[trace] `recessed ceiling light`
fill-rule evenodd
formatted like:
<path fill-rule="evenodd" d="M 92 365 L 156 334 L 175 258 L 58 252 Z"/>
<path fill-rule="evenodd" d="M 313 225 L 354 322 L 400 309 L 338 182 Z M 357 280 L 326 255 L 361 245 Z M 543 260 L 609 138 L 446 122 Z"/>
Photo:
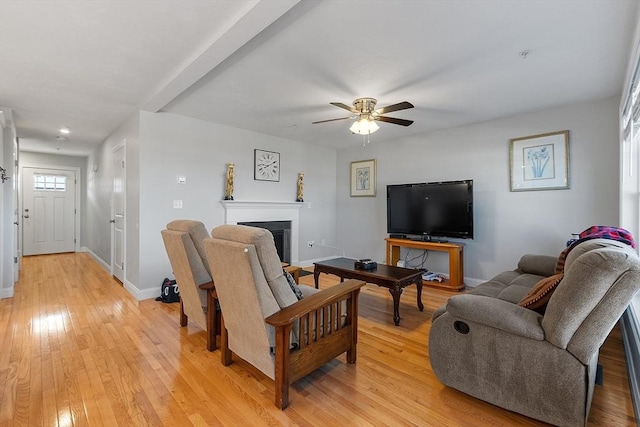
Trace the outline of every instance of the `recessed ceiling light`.
<path fill-rule="evenodd" d="M 66 127 L 64 127 L 60 129 L 59 132 L 63 134 L 69 134 L 70 132 L 70 130 Z"/>

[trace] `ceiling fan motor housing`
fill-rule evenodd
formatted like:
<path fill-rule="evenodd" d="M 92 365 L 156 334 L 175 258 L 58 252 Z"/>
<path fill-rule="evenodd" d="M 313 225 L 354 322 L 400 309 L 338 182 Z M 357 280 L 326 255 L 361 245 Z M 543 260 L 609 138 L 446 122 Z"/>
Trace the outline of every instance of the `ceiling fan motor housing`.
<path fill-rule="evenodd" d="M 371 114 L 374 112 L 377 101 L 375 98 L 366 97 L 364 98 L 359 98 L 354 101 L 353 105 L 356 110 L 362 114 Z"/>

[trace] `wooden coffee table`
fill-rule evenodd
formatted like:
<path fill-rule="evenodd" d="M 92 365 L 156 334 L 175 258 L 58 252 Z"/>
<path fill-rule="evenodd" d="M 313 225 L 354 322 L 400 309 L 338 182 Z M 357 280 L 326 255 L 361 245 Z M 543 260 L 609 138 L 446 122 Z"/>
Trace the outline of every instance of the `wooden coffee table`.
<path fill-rule="evenodd" d="M 380 286 L 388 288 L 393 298 L 394 311 L 393 316 L 394 323 L 397 327 L 400 321 L 399 308 L 399 304 L 400 296 L 403 292 L 403 288 L 411 284 L 416 284 L 417 288 L 417 306 L 421 312 L 424 308 L 421 298 L 423 282 L 422 281 L 422 271 L 380 264 L 375 269 L 371 270 L 356 269 L 354 266 L 355 259 L 345 258 L 337 258 L 314 263 L 314 275 L 315 287 L 318 288 L 318 281 L 320 273 L 333 274 L 341 278 L 341 282 L 345 279 L 357 279 Z"/>

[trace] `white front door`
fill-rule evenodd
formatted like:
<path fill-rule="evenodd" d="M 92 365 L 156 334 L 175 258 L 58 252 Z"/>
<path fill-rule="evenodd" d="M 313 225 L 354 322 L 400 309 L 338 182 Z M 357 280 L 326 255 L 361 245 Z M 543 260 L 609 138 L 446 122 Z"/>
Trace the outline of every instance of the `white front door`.
<path fill-rule="evenodd" d="M 113 276 L 123 283 L 125 279 L 124 269 L 125 251 L 125 223 L 124 221 L 125 211 L 125 148 L 124 142 L 116 147 L 113 152 L 113 181 L 112 204 L 112 216 L 111 220 L 112 226 L 112 263 L 111 267 Z"/>
<path fill-rule="evenodd" d="M 75 196 L 76 178 L 74 170 L 38 168 L 26 167 L 23 170 L 23 204 L 22 208 L 23 228 L 23 255 L 34 255 L 67 252 L 75 251 L 76 229 L 75 225 L 76 215 Z"/>

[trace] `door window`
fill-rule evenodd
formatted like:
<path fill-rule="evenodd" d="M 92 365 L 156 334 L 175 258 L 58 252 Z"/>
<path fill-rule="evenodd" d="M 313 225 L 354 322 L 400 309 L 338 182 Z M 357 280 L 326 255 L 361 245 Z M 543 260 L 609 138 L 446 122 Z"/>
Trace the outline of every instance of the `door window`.
<path fill-rule="evenodd" d="M 34 190 L 39 191 L 66 191 L 66 176 L 62 175 L 54 175 L 34 174 Z"/>

